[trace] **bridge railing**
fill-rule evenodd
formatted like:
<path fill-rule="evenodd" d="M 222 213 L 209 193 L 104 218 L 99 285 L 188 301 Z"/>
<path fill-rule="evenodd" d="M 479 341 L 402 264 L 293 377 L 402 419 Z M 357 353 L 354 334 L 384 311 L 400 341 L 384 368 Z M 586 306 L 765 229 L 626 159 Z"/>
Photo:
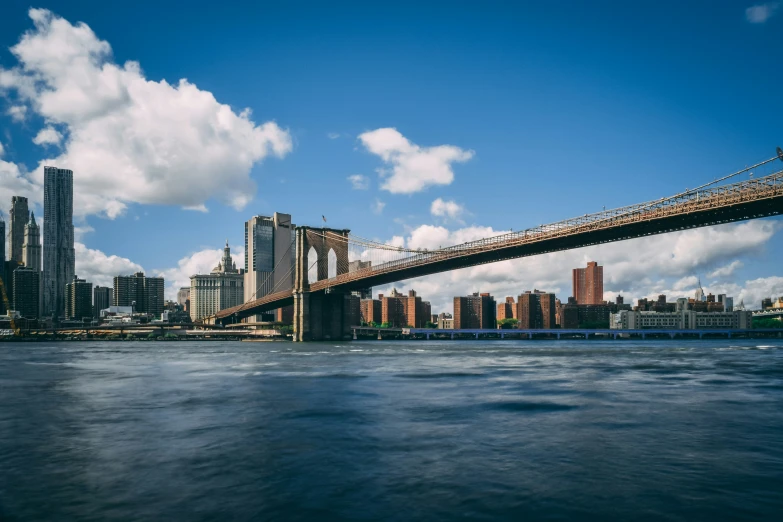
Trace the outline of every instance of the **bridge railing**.
<path fill-rule="evenodd" d="M 520 231 L 500 234 L 479 240 L 430 251 L 415 251 L 399 248 L 399 252 L 408 252 L 409 256 L 364 268 L 313 283 L 310 289 L 317 290 L 380 274 L 469 255 L 503 249 L 588 232 L 608 229 L 629 224 L 730 206 L 745 202 L 783 196 L 783 170 L 767 176 L 715 187 L 689 191 L 657 200 L 598 212 Z"/>

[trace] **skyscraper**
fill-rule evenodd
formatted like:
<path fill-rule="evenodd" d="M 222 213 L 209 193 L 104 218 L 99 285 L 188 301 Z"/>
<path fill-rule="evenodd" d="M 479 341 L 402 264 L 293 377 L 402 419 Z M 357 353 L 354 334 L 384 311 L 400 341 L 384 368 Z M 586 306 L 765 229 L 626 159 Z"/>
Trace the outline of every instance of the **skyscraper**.
<path fill-rule="evenodd" d="M 0 243 L 0 265 L 4 265 L 5 259 L 5 222 L 3 219 L 2 215 L 0 215 L 0 236 L 3 240 Z M 3 270 L 4 269 L 0 268 L 0 276 L 4 275 L 3 274 Z"/>
<path fill-rule="evenodd" d="M 65 286 L 73 280 L 75 269 L 74 234 L 73 219 L 73 171 L 46 166 L 44 170 L 44 205 L 43 272 L 44 314 L 48 316 L 53 315 L 57 317 L 63 316 L 65 311 Z"/>
<path fill-rule="evenodd" d="M 92 317 L 92 284 L 84 280 L 74 276 L 73 280 L 66 285 L 65 292 L 65 315 L 67 319 L 77 320 Z"/>
<path fill-rule="evenodd" d="M 295 256 L 295 225 L 291 223 L 291 215 L 274 212 L 273 217 L 255 216 L 245 223 L 245 252 L 244 303 L 275 292 L 293 289 Z M 247 319 L 252 322 L 265 320 L 258 315 Z"/>
<path fill-rule="evenodd" d="M 579 268 L 573 269 L 572 275 L 573 295 L 576 298 L 577 304 L 601 304 L 603 301 L 603 267 L 598 265 L 597 262 L 588 262 L 586 268 Z"/>
<path fill-rule="evenodd" d="M 25 228 L 30 219 L 30 215 L 28 207 L 28 198 L 19 196 L 13 196 L 11 209 L 9 215 L 10 226 L 9 233 L 9 260 L 19 263 L 23 263 L 23 248 Z"/>
<path fill-rule="evenodd" d="M 25 266 L 34 270 L 41 271 L 42 265 L 40 234 L 40 229 L 35 220 L 34 212 L 32 213 L 29 222 L 25 225 L 22 256 L 22 262 Z"/>
<path fill-rule="evenodd" d="M 113 305 L 113 288 L 96 286 L 93 291 L 93 314 L 95 318 L 100 317 L 100 311 L 108 308 Z"/>

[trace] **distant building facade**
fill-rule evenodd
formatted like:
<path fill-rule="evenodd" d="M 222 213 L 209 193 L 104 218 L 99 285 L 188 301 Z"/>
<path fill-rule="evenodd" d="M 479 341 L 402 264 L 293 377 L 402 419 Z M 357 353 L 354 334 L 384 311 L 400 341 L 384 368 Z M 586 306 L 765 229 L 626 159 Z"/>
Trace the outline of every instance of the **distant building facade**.
<path fill-rule="evenodd" d="M 44 223 L 43 246 L 43 299 L 44 315 L 58 317 L 65 315 L 65 287 L 73 280 L 75 273 L 74 229 L 73 224 L 73 171 L 45 165 L 44 170 Z"/>
<path fill-rule="evenodd" d="M 415 290 L 411 290 L 405 295 L 393 289 L 389 295 L 379 294 L 379 298 L 381 314 L 381 324 L 387 324 L 393 327 L 403 327 L 408 326 L 416 328 L 424 328 L 429 321 L 431 316 L 431 307 L 429 302 L 423 301 L 421 297 L 416 294 Z M 366 312 L 369 305 L 365 305 L 361 312 Z"/>
<path fill-rule="evenodd" d="M 588 262 L 586 268 L 577 268 L 572 270 L 572 276 L 573 296 L 576 298 L 577 304 L 599 304 L 603 303 L 603 267 L 598 265 L 597 262 Z"/>
<path fill-rule="evenodd" d="M 348 271 L 349 273 L 371 268 L 372 262 L 368 260 L 368 261 L 355 260 L 348 263 Z M 356 296 L 362 299 L 372 299 L 372 287 L 367 287 L 357 290 L 351 291 L 351 294 Z"/>
<path fill-rule="evenodd" d="M 115 276 L 113 282 L 113 295 L 114 301 L 113 306 L 126 307 L 133 307 L 133 312 L 159 316 L 164 311 L 164 277 L 146 277 L 142 271 L 129 276 Z"/>
<path fill-rule="evenodd" d="M 100 317 L 100 312 L 111 307 L 114 301 L 113 296 L 113 288 L 107 287 L 95 286 L 93 292 L 93 315 L 96 319 Z"/>
<path fill-rule="evenodd" d="M 499 321 L 506 319 L 517 319 L 517 309 L 516 304 L 513 297 L 506 297 L 505 301 L 497 304 L 496 320 Z"/>
<path fill-rule="evenodd" d="M 437 329 L 454 329 L 454 320 L 452 314 L 443 312 L 437 315 Z"/>
<path fill-rule="evenodd" d="M 517 303 L 517 316 L 519 329 L 551 329 L 556 327 L 556 309 L 555 294 L 536 290 L 531 291 L 533 292 L 528 291 L 518 296 Z"/>
<path fill-rule="evenodd" d="M 244 303 L 277 291 L 292 290 L 295 273 L 294 266 L 296 257 L 295 234 L 295 226 L 290 215 L 275 212 L 272 216 L 255 216 L 245 223 Z M 248 318 L 246 322 L 257 322 L 274 319 L 270 314 L 259 314 Z"/>
<path fill-rule="evenodd" d="M 65 318 L 73 320 L 80 320 L 93 317 L 92 308 L 92 284 L 84 280 L 74 276 L 73 280 L 66 285 L 65 293 L 66 301 Z"/>
<path fill-rule="evenodd" d="M 242 270 L 238 270 L 231 256 L 230 249 L 227 241 L 222 258 L 210 274 L 200 274 L 191 276 L 191 285 L 189 294 L 190 300 L 190 317 L 194 322 L 215 314 L 221 310 L 240 305 L 244 303 L 244 274 Z"/>
<path fill-rule="evenodd" d="M 383 323 L 382 318 L 382 305 L 380 299 L 362 299 L 360 302 L 360 321 L 367 324 L 373 323 L 379 325 Z"/>
<path fill-rule="evenodd" d="M 748 311 L 718 312 L 698 312 L 691 310 L 685 310 L 678 312 L 652 312 L 630 311 L 625 310 L 612 315 L 610 319 L 610 328 L 615 329 L 708 329 L 716 328 L 721 329 L 747 329 L 752 328 L 752 312 Z"/>
<path fill-rule="evenodd" d="M 454 329 L 494 329 L 496 326 L 496 316 L 497 308 L 495 300 L 489 293 L 473 293 L 473 295 L 454 297 L 454 318 L 453 316 Z"/>
<path fill-rule="evenodd" d="M 13 295 L 11 297 L 13 304 L 14 310 L 18 312 L 22 317 L 30 319 L 36 319 L 40 317 L 40 303 L 41 275 L 40 271 L 25 267 L 18 267 L 13 272 Z"/>
<path fill-rule="evenodd" d="M 25 231 L 25 226 L 29 223 L 30 217 L 28 206 L 28 198 L 20 196 L 12 196 L 12 204 L 9 216 L 9 260 L 13 261 L 19 264 L 23 263 L 23 247 Z"/>
<path fill-rule="evenodd" d="M 40 228 L 36 222 L 34 213 L 31 213 L 29 222 L 25 225 L 24 230 L 22 252 L 22 263 L 27 267 L 38 271 L 42 271 L 42 252 L 40 232 Z"/>

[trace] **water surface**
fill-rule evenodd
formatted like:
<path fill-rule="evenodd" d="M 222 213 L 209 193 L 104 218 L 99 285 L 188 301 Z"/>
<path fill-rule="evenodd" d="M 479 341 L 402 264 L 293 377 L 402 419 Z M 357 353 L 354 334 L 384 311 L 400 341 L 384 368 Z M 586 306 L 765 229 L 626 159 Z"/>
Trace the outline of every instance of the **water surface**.
<path fill-rule="evenodd" d="M 770 520 L 783 518 L 783 342 L 758 340 L 678 341 L 472 341 L 311 343 L 171 342 L 116 342 L 0 344 L 0 520 L 422 520 Z"/>

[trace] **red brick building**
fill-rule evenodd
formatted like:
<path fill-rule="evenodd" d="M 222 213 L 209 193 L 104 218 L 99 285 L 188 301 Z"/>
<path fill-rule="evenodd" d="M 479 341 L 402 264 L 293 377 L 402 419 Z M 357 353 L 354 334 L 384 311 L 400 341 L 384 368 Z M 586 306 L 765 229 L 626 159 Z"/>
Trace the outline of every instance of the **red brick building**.
<path fill-rule="evenodd" d="M 573 295 L 576 298 L 577 304 L 603 304 L 603 267 L 598 265 L 597 262 L 588 262 L 587 267 L 573 269 L 572 275 Z"/>
<path fill-rule="evenodd" d="M 518 329 L 551 329 L 556 327 L 556 309 L 555 294 L 534 290 L 532 292 L 528 291 L 518 297 L 517 306 Z"/>
<path fill-rule="evenodd" d="M 496 326 L 496 303 L 493 297 L 488 293 L 475 293 L 470 296 L 460 297 L 454 297 L 454 329 L 494 329 Z"/>

